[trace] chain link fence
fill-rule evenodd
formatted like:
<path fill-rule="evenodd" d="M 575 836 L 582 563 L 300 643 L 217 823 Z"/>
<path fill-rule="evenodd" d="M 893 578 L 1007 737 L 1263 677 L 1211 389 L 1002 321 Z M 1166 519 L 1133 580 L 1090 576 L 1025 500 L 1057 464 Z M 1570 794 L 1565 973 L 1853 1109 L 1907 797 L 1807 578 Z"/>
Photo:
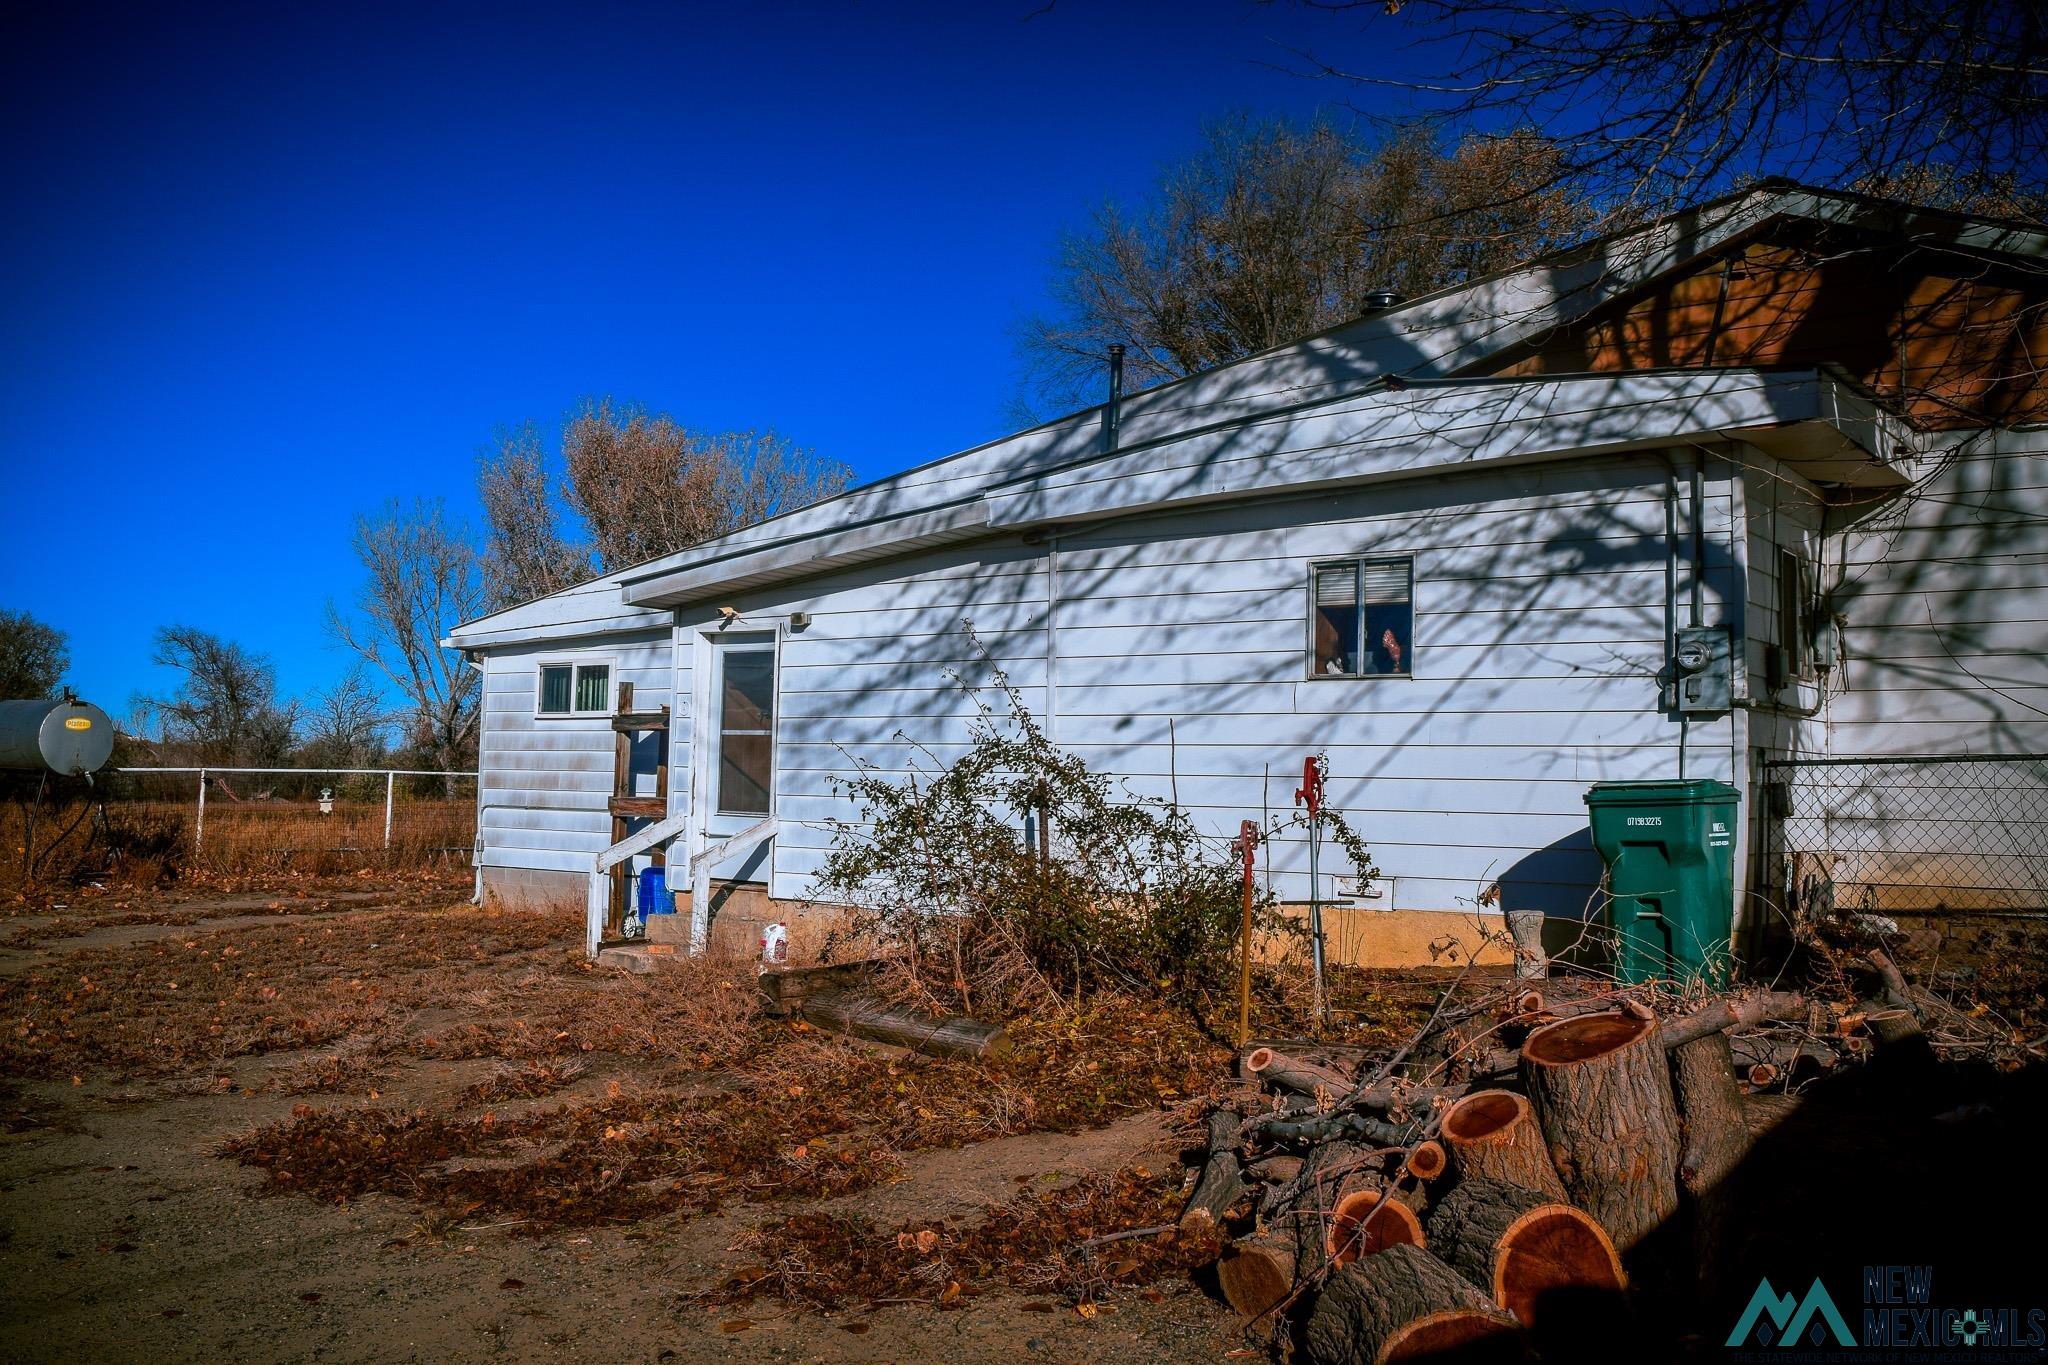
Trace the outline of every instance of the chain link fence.
<path fill-rule="evenodd" d="M 2048 755 L 1774 759 L 1764 764 L 1772 871 L 1789 912 L 1806 917 L 1844 913 L 2048 916 Z"/>
<path fill-rule="evenodd" d="M 224 873 L 331 873 L 466 866 L 473 856 L 476 834 L 476 774 L 382 769 L 297 769 L 237 767 L 104 769 L 90 780 L 17 781 L 0 808 L 0 827 L 16 857 L 0 860 L 0 886 L 71 876 L 100 876 L 122 871 L 146 881 L 181 868 Z"/>

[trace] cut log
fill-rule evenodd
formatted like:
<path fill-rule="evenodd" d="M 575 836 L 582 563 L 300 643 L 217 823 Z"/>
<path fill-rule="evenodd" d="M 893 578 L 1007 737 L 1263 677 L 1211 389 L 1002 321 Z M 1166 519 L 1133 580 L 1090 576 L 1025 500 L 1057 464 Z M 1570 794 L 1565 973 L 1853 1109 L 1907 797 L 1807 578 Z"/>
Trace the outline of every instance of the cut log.
<path fill-rule="evenodd" d="M 1817 1039 L 1788 1039 L 1765 1034 L 1746 1034 L 1728 1038 L 1733 1063 L 1740 1067 L 1764 1065 L 1774 1068 L 1779 1074 L 1791 1074 L 1805 1065 L 1821 1071 L 1831 1070 L 1839 1063 L 1840 1053 L 1835 1046 Z"/>
<path fill-rule="evenodd" d="M 1218 1107 L 1208 1117 L 1207 1152 L 1202 1173 L 1181 1212 L 1179 1223 L 1184 1229 L 1195 1225 L 1214 1227 L 1222 1222 L 1227 1211 L 1244 1193 L 1240 1164 L 1236 1148 L 1243 1121 L 1235 1111 Z"/>
<path fill-rule="evenodd" d="M 1303 1157 L 1283 1154 L 1264 1158 L 1251 1164 L 1246 1170 L 1247 1175 L 1265 1184 L 1282 1184 L 1293 1181 L 1299 1174 L 1304 1163 Z"/>
<path fill-rule="evenodd" d="M 1380 1185 L 1379 1167 L 1385 1158 L 1367 1145 L 1346 1141 L 1328 1141 L 1310 1150 L 1295 1185 L 1276 1193 L 1275 1227 L 1292 1234 L 1295 1242 L 1297 1276 L 1304 1278 L 1320 1273 L 1328 1259 L 1331 1244 L 1329 1234 L 1336 1211 L 1346 1194 Z"/>
<path fill-rule="evenodd" d="M 1663 1047 L 1675 1048 L 1697 1038 L 1735 1028 L 1752 1028 L 1767 1021 L 1805 1019 L 1809 1003 L 1804 995 L 1788 992 L 1764 991 L 1742 998 L 1720 998 L 1687 1015 L 1669 1021 L 1660 1029 Z"/>
<path fill-rule="evenodd" d="M 1804 1102 L 1798 1096 L 1788 1095 L 1767 1095 L 1747 1098 L 1744 1109 L 1744 1117 L 1753 1143 L 1798 1114 Z"/>
<path fill-rule="evenodd" d="M 1406 1361 L 1520 1361 L 1524 1353 L 1518 1325 L 1452 1269 L 1417 1246 L 1400 1245 L 1340 1268 L 1328 1279 L 1309 1318 L 1305 1336 L 1309 1359 L 1319 1365 L 1391 1365 Z"/>
<path fill-rule="evenodd" d="M 1448 1158 L 1444 1148 L 1438 1141 L 1425 1140 L 1411 1149 L 1404 1158 L 1403 1167 L 1406 1173 L 1423 1182 L 1434 1181 L 1443 1175 L 1448 1167 Z"/>
<path fill-rule="evenodd" d="M 1283 1302 L 1295 1284 L 1296 1251 L 1294 1237 L 1268 1230 L 1238 1242 L 1224 1252 L 1217 1265 L 1219 1283 L 1227 1304 L 1247 1319 L 1262 1317 Z"/>
<path fill-rule="evenodd" d="M 1524 1326 L 1535 1326 L 1543 1312 L 1545 1295 L 1560 1295 L 1577 1315 L 1586 1312 L 1588 1295 L 1621 1295 L 1628 1281 L 1610 1236 L 1586 1212 L 1528 1189 L 1484 1179 L 1465 1180 L 1433 1210 L 1428 1226 L 1431 1251 L 1477 1286 Z"/>
<path fill-rule="evenodd" d="M 1366 1109 L 1384 1114 L 1396 1122 L 1412 1117 L 1426 1117 L 1442 1102 L 1447 1103 L 1462 1092 L 1462 1087 L 1421 1086 L 1406 1081 L 1396 1080 L 1355 1090 L 1341 1099 L 1340 1107 L 1348 1109 Z"/>
<path fill-rule="evenodd" d="M 1395 1245 L 1424 1246 L 1425 1236 L 1421 1220 L 1413 1209 L 1381 1189 L 1363 1188 L 1350 1190 L 1337 1201 L 1326 1236 L 1325 1251 L 1327 1262 L 1340 1266 Z"/>
<path fill-rule="evenodd" d="M 778 1017 L 798 1014 L 807 997 L 827 991 L 857 991 L 872 984 L 877 970 L 887 959 L 875 958 L 821 966 L 763 966 L 758 973 L 758 982 L 767 1012 Z"/>
<path fill-rule="evenodd" d="M 1323 1144 L 1333 1139 L 1360 1138 L 1387 1147 L 1407 1147 L 1422 1139 L 1426 1130 L 1423 1120 L 1415 1119 L 1397 1123 L 1360 1113 L 1338 1113 L 1330 1115 L 1260 1120 L 1263 1132 L 1275 1141 L 1305 1144 Z"/>
<path fill-rule="evenodd" d="M 1012 1044 L 1003 1028 L 962 1016 L 937 1017 L 848 992 L 830 991 L 807 996 L 800 1006 L 803 1019 L 820 1027 L 933 1055 L 967 1058 L 998 1057 L 1008 1054 Z"/>
<path fill-rule="evenodd" d="M 1522 1050 L 1523 1079 L 1556 1168 L 1573 1200 L 1597 1219 L 1625 1256 L 1677 1212 L 1680 1135 L 1668 1064 L 1655 1020 L 1614 1012 L 1562 1020 L 1531 1033 Z"/>
<path fill-rule="evenodd" d="M 1715 1032 L 1687 1043 L 1672 1051 L 1675 1094 L 1681 1120 L 1682 1146 L 1678 1180 L 1690 1206 L 1694 1257 L 1708 1302 L 1720 1302 L 1736 1215 L 1735 1172 L 1751 1147 L 1743 1096 L 1735 1077 L 1734 1064 L 1726 1033 Z"/>
<path fill-rule="evenodd" d="M 1527 1097 L 1499 1089 L 1474 1092 L 1451 1107 L 1445 1114 L 1439 1134 L 1449 1149 L 1461 1179 L 1488 1179 L 1533 1190 L 1553 1200 L 1563 1203 L 1568 1197 Z"/>
<path fill-rule="evenodd" d="M 1871 1073 L 1904 1092 L 1919 1093 L 1929 1088 L 1938 1069 L 1938 1062 L 1918 1016 L 1908 1009 L 1887 1009 L 1872 1012 L 1865 1018 L 1865 1026 L 1876 1042 Z"/>
<path fill-rule="evenodd" d="M 1333 1098 L 1343 1096 L 1353 1085 L 1351 1079 L 1332 1069 L 1286 1055 L 1268 1047 L 1259 1047 L 1243 1055 L 1243 1069 L 1246 1076 L 1283 1090 L 1301 1094 L 1313 1094 L 1320 1088 L 1326 1090 Z"/>
<path fill-rule="evenodd" d="M 1904 975 L 1889 956 L 1880 948 L 1872 948 L 1865 955 L 1866 959 L 1878 974 L 1883 987 L 1886 1003 L 1895 1009 L 1910 1011 L 1915 1009 L 1914 994 Z"/>
<path fill-rule="evenodd" d="M 1746 1077 L 1749 1084 L 1758 1089 L 1768 1088 L 1775 1083 L 1779 1075 L 1779 1069 L 1775 1064 L 1767 1062 L 1759 1062 L 1747 1066 Z"/>

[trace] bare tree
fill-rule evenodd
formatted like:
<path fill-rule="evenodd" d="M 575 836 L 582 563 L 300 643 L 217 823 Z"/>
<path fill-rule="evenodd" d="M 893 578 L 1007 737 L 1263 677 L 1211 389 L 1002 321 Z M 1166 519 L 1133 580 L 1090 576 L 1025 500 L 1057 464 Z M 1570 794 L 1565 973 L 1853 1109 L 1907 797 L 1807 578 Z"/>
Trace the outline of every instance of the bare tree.
<path fill-rule="evenodd" d="M 479 491 L 489 532 L 482 567 L 486 597 L 493 608 L 505 607 L 558 591 L 591 577 L 592 565 L 588 548 L 571 543 L 563 534 L 544 449 L 537 429 L 530 422 L 500 434 L 494 450 L 485 453 L 480 462 Z"/>
<path fill-rule="evenodd" d="M 1059 311 L 1024 323 L 1017 340 L 1025 378 L 1024 414 L 1041 415 L 1097 401 L 1104 349 L 1116 341 L 1128 346 L 1127 379 L 1138 386 L 1192 374 L 1357 317 L 1367 293 L 1386 286 L 1412 294 L 1472 278 L 1571 240 L 1590 220 L 1548 141 L 1528 134 L 1468 139 L 1444 152 L 1428 134 L 1411 129 L 1374 144 L 1325 120 L 1307 124 L 1240 117 L 1211 126 L 1197 155 L 1164 171 L 1149 202 L 1133 210 L 1111 203 L 1060 245 L 1052 289 Z"/>
<path fill-rule="evenodd" d="M 70 662 L 66 635 L 24 611 L 0 610 L 0 699 L 39 699 L 54 695 Z"/>
<path fill-rule="evenodd" d="M 387 754 L 386 733 L 390 723 L 383 701 L 360 662 L 331 687 L 319 694 L 305 710 L 301 760 L 310 765 L 343 768 L 376 766 Z"/>
<path fill-rule="evenodd" d="M 439 501 L 420 501 L 408 509 L 393 501 L 378 515 L 359 517 L 353 542 L 367 575 L 353 614 L 345 615 L 330 604 L 328 621 L 335 636 L 388 678 L 406 701 L 405 738 L 424 764 L 446 771 L 470 767 L 475 760 L 481 689 L 478 675 L 458 653 L 439 644 L 452 627 L 481 613 L 484 600 L 477 553 L 460 529 L 447 524 Z"/>
<path fill-rule="evenodd" d="M 1348 81 L 1415 92 L 1438 117 L 1460 126 L 1536 126 L 1565 148 L 1557 173 L 1592 185 L 1604 204 L 1640 210 L 1694 200 L 1750 177 L 1775 173 L 1834 185 L 1885 184 L 1932 166 L 1964 195 L 2035 203 L 2048 181 L 2048 9 L 2035 0 L 1964 0 L 1933 7 L 1918 0 L 1664 0 L 1636 5 L 1580 0 L 1307 0 L 1314 7 L 1370 17 L 1362 33 L 1377 62 L 1399 32 L 1415 39 L 1406 77 L 1311 56 L 1318 70 Z"/>
<path fill-rule="evenodd" d="M 138 713 L 153 725 L 162 741 L 188 749 L 193 760 L 210 764 L 260 766 L 279 763 L 290 754 L 299 722 L 298 704 L 278 698 L 274 666 L 266 656 L 193 626 L 179 625 L 159 629 L 152 657 L 154 663 L 180 671 L 184 679 L 170 696 L 137 698 Z"/>
<path fill-rule="evenodd" d="M 563 435 L 566 499 L 587 525 L 600 571 L 609 572 L 720 536 L 746 525 L 836 494 L 847 486 L 849 471 L 770 432 L 703 433 L 681 425 L 670 416 L 605 401 L 591 401 L 569 421 Z"/>

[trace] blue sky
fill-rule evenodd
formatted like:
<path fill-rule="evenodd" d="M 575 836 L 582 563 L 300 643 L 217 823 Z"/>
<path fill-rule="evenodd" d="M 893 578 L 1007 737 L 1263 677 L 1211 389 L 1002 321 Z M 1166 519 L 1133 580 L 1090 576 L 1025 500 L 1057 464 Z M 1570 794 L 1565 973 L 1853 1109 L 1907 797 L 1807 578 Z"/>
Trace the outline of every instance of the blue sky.
<path fill-rule="evenodd" d="M 1160 163 L 1190 150 L 1202 121 L 1236 108 L 1303 113 L 1351 93 L 1273 69 L 1294 45 L 1357 58 L 1357 21 L 1278 5 L 1061 3 L 1027 22 L 1036 0 L 958 5 L 440 6 L 101 11 L 83 7 L 10 20 L 0 76 L 8 170 L 0 227 L 10 279 L 0 330 L 0 439 L 14 511 L 0 565 L 0 606 L 26 610 L 70 633 L 73 685 L 111 709 L 172 682 L 147 661 L 157 627 L 190 622 L 271 654 L 287 693 L 311 693 L 348 666 L 324 630 L 325 603 L 354 593 L 351 519 L 391 497 L 443 497 L 458 517 L 473 518 L 475 457 L 496 428 L 532 417 L 550 429 L 582 396 L 613 394 L 708 428 L 772 426 L 870 478 L 1001 434 L 1016 382 L 1008 326 L 1040 306 L 1055 238 L 1105 197 L 1141 194 Z"/>

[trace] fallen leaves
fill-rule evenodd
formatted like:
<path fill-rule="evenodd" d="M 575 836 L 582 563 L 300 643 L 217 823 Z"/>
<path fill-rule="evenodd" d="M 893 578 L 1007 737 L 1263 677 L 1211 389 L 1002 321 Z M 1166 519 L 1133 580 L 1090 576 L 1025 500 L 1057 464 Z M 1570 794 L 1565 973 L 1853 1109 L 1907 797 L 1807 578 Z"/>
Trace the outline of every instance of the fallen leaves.
<path fill-rule="evenodd" d="M 865 1218 L 802 1212 L 759 1230 L 749 1263 L 730 1275 L 712 1297 L 720 1303 L 743 1303 L 769 1294 L 830 1309 L 857 1302 L 925 1302 L 941 1308 L 957 1305 L 983 1285 L 1062 1290 L 1098 1313 L 1105 1293 L 1180 1276 L 1213 1261 L 1221 1246 L 1213 1234 L 1184 1237 L 1175 1232 L 1114 1244 L 1114 1259 L 1086 1245 L 1090 1237 L 1170 1221 L 1181 1197 L 1177 1176 L 1140 1175 L 1128 1168 L 1116 1175 L 1037 1195 L 1021 1195 L 975 1222 L 936 1228 L 906 1226 L 885 1237 Z M 1052 1312 L 1053 1305 L 1035 1299 L 1020 1306 L 1027 1312 Z M 944 1267 L 945 1280 L 934 1280 L 932 1266 Z"/>

